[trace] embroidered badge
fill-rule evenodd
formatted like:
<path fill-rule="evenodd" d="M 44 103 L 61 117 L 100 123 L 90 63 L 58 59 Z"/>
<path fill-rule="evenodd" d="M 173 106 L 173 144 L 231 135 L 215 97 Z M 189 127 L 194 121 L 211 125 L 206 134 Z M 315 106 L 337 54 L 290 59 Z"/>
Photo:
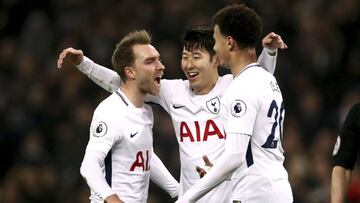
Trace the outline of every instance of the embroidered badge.
<path fill-rule="evenodd" d="M 237 100 L 234 100 L 231 104 L 230 110 L 232 115 L 235 117 L 239 117 L 243 116 L 246 112 L 247 108 L 245 103 L 241 100 L 235 99 Z"/>
<path fill-rule="evenodd" d="M 107 125 L 102 121 L 98 123 L 96 128 L 94 129 L 93 134 L 94 137 L 103 137 L 107 132 Z"/>
<path fill-rule="evenodd" d="M 206 105 L 209 111 L 215 114 L 218 114 L 220 110 L 220 99 L 218 97 L 214 97 L 216 98 L 213 98 L 206 102 Z"/>

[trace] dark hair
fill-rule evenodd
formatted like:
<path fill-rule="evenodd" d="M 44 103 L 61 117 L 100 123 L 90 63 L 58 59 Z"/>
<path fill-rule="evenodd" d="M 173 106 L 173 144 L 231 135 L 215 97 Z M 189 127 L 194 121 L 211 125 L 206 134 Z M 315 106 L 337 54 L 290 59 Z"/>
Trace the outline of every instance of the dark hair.
<path fill-rule="evenodd" d="M 215 42 L 213 36 L 213 28 L 207 25 L 197 27 L 193 28 L 186 28 L 182 36 L 183 45 L 185 50 L 188 51 L 192 51 L 195 49 L 205 49 L 210 55 L 210 60 L 212 59 L 215 54 L 215 52 L 213 49 Z"/>
<path fill-rule="evenodd" d="M 124 83 L 127 79 L 124 70 L 125 67 L 134 65 L 135 57 L 133 50 L 133 46 L 139 44 L 151 44 L 151 38 L 149 34 L 144 30 L 140 30 L 142 31 L 135 31 L 128 34 L 117 44 L 112 56 L 112 63 L 115 70 L 119 75 Z"/>
<path fill-rule="evenodd" d="M 248 7 L 243 4 L 233 4 L 235 5 L 230 5 L 223 8 L 216 13 L 213 17 L 213 22 L 214 26 L 218 25 L 221 33 L 225 35 L 233 37 L 240 48 L 255 47 L 261 36 L 262 27 L 260 18 L 255 11 Z"/>

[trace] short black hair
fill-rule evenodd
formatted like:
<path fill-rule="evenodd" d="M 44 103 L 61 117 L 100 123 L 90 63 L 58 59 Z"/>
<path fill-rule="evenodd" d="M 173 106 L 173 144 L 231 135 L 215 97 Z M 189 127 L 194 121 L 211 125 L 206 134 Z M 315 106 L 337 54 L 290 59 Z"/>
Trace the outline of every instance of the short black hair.
<path fill-rule="evenodd" d="M 260 40 L 262 29 L 262 25 L 261 20 L 257 13 L 252 9 L 243 4 L 234 4 L 225 7 L 219 10 L 213 17 L 213 24 L 219 26 L 220 32 L 224 35 L 230 36 L 234 38 L 240 48 L 255 47 L 257 42 Z"/>
<path fill-rule="evenodd" d="M 186 28 L 182 36 L 182 40 L 184 49 L 187 51 L 192 51 L 195 49 L 205 49 L 210 55 L 210 59 L 212 59 L 215 54 L 215 52 L 213 49 L 215 42 L 214 38 L 213 37 L 213 30 L 211 26 L 209 25 L 202 25 L 202 26 L 191 28 Z"/>

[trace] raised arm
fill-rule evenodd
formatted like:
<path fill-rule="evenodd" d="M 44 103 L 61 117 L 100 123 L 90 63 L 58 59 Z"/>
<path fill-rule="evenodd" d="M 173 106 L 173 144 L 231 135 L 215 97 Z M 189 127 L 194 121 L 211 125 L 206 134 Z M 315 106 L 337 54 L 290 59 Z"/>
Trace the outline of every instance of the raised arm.
<path fill-rule="evenodd" d="M 263 67 L 269 72 L 273 74 L 274 74 L 276 65 L 277 57 L 277 49 L 287 49 L 287 46 L 282 39 L 280 35 L 276 34 L 273 32 L 271 32 L 264 37 L 262 41 L 262 45 L 264 48 L 261 54 L 258 59 L 258 63 Z"/>
<path fill-rule="evenodd" d="M 119 75 L 114 71 L 110 69 L 103 66 L 97 64 L 88 58 L 84 56 L 82 51 L 69 47 L 71 48 L 64 49 L 59 56 L 57 64 L 58 68 L 70 66 L 76 66 L 79 70 L 90 78 L 94 82 L 109 92 L 113 92 L 117 90 L 120 86 L 121 81 Z"/>

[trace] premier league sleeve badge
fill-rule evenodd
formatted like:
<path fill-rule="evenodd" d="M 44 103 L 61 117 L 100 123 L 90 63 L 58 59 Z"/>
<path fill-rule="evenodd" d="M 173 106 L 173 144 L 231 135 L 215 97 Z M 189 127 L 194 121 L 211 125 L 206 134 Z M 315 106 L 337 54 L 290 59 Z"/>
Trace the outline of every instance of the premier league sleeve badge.
<path fill-rule="evenodd" d="M 246 112 L 247 108 L 245 103 L 241 100 L 238 99 L 234 100 L 231 104 L 230 108 L 231 108 L 230 110 L 231 114 L 235 117 L 239 117 L 243 116 Z"/>
<path fill-rule="evenodd" d="M 101 121 L 96 125 L 96 127 L 93 131 L 93 136 L 96 137 L 103 137 L 107 132 L 107 126 L 105 122 Z"/>

